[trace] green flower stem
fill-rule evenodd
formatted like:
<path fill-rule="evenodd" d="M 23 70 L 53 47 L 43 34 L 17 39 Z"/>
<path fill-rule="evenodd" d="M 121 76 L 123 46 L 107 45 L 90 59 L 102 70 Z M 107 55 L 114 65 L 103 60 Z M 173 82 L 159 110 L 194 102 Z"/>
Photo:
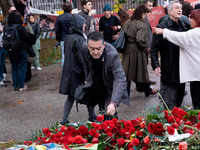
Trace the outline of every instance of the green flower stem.
<path fill-rule="evenodd" d="M 173 118 L 176 124 L 177 123 L 178 124 L 175 119 L 169 108 L 165 102 L 163 98 L 159 92 L 158 93 L 158 94 L 165 106 L 170 114 Z M 180 127 L 179 125 L 178 127 L 182 134 L 183 134 L 183 132 Z"/>

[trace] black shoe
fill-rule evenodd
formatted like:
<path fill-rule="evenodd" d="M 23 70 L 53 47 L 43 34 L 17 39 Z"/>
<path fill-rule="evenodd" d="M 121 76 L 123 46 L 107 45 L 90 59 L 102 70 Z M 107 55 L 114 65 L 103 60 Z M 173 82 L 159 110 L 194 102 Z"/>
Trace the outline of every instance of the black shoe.
<path fill-rule="evenodd" d="M 90 117 L 87 119 L 91 122 L 97 122 L 96 118 L 98 117 L 96 115 L 92 117 Z"/>
<path fill-rule="evenodd" d="M 145 93 L 145 97 L 148 97 L 149 95 L 153 95 L 157 93 L 159 91 L 156 89 L 151 89 L 153 90 L 149 93 Z"/>
<path fill-rule="evenodd" d="M 68 119 L 65 121 L 60 122 L 61 125 L 64 125 L 70 123 Z"/>
<path fill-rule="evenodd" d="M 20 89 L 18 88 L 14 88 L 14 91 L 20 91 Z"/>
<path fill-rule="evenodd" d="M 29 80 L 27 79 L 23 82 L 26 83 L 30 82 L 30 78 Z"/>

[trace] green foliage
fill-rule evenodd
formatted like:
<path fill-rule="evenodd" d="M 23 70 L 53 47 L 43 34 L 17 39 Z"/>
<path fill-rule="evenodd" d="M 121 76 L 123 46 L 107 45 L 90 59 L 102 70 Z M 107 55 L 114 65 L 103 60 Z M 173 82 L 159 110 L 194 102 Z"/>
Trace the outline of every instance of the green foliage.
<path fill-rule="evenodd" d="M 59 64 L 60 64 L 62 56 L 61 46 L 60 48 L 60 46 L 56 48 L 54 48 L 54 45 L 58 42 L 54 39 L 42 39 L 41 41 L 41 45 L 40 60 L 40 64 L 42 64 L 44 66 Z"/>

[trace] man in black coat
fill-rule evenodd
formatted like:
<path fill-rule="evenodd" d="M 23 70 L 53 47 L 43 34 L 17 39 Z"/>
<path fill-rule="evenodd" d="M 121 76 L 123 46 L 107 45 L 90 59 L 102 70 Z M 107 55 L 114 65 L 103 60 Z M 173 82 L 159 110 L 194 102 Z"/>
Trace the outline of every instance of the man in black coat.
<path fill-rule="evenodd" d="M 95 31 L 93 32 L 92 32 L 88 35 L 87 44 L 85 43 L 82 47 L 82 48 L 85 64 L 84 71 L 85 69 L 86 82 L 85 86 L 87 87 L 91 87 L 92 90 L 91 90 L 94 97 L 91 102 L 90 105 L 94 107 L 94 106 L 98 104 L 99 105 L 100 113 L 101 115 L 102 109 L 105 114 L 106 118 L 104 119 L 112 119 L 108 116 L 113 116 L 117 117 L 116 112 L 116 107 L 119 106 L 120 102 L 122 102 L 127 105 L 130 105 L 129 102 L 127 91 L 127 87 L 125 74 L 121 65 L 121 63 L 117 52 L 115 48 L 110 44 L 106 42 L 104 42 L 103 35 L 102 33 Z"/>
<path fill-rule="evenodd" d="M 163 97 L 166 103 L 170 109 L 173 109 L 173 107 L 180 107 L 182 103 L 184 95 L 185 88 L 185 84 L 180 84 L 179 73 L 179 47 L 170 42 L 165 39 L 163 39 L 162 35 L 154 35 L 153 38 L 151 46 L 151 54 L 152 66 L 155 71 L 156 75 L 161 76 L 161 81 L 163 84 L 164 94 L 163 92 Z M 160 23 L 157 27 L 162 28 L 166 28 L 172 30 L 181 32 L 186 31 L 189 29 L 187 25 L 181 20 L 180 19 L 182 15 L 182 5 L 177 1 L 172 1 L 168 6 L 168 11 L 169 15 L 162 21 Z M 158 53 L 160 50 L 161 60 L 161 70 L 159 64 L 158 57 Z"/>

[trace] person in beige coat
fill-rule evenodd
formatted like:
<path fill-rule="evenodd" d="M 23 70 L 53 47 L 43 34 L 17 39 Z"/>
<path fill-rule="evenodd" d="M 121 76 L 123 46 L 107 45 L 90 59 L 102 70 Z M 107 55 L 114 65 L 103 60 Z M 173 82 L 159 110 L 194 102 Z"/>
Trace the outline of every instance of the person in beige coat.
<path fill-rule="evenodd" d="M 146 52 L 147 48 L 146 49 L 147 35 L 147 28 L 144 19 L 147 14 L 148 10 L 144 4 L 142 4 L 136 8 L 132 16 L 131 17 L 124 25 L 126 37 L 125 48 L 124 52 L 122 56 L 122 65 L 126 75 L 127 81 L 127 90 L 129 95 L 130 95 L 130 91 L 131 81 L 135 82 L 138 92 L 144 92 L 146 97 L 147 96 L 154 94 L 155 94 L 159 91 L 157 90 L 152 90 L 150 86 L 148 73 L 147 66 Z"/>

